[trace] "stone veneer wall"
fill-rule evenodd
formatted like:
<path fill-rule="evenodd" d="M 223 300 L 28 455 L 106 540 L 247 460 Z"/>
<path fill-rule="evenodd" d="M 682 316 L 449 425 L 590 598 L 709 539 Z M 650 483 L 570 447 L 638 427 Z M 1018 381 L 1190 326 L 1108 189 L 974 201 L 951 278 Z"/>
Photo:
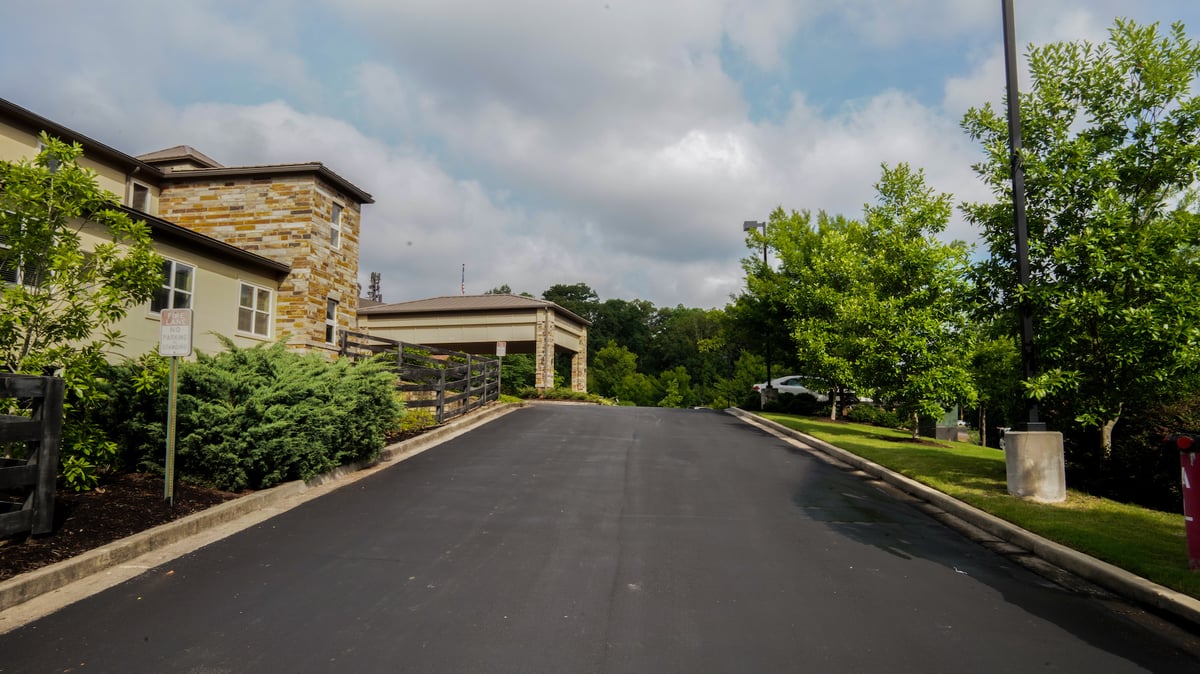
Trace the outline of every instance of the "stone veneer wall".
<path fill-rule="evenodd" d="M 357 329 L 360 204 L 313 175 L 301 174 L 257 177 L 228 177 L 164 182 L 159 201 L 159 215 L 175 223 L 271 259 L 291 265 L 292 270 L 276 293 L 273 339 L 289 333 L 289 344 L 297 348 L 337 350 L 324 342 L 326 301 L 329 297 L 339 302 L 338 329 Z M 330 219 L 334 199 L 343 206 L 340 247 L 333 250 L 330 241 Z"/>
<path fill-rule="evenodd" d="M 548 309 L 538 309 L 535 327 L 535 388 L 542 390 L 554 388 L 555 361 L 555 332 L 554 328 L 555 318 L 555 311 Z"/>
<path fill-rule="evenodd" d="M 587 392 L 587 356 L 588 350 L 587 345 L 588 331 L 585 326 L 582 330 L 577 351 L 572 358 L 571 389 L 576 392 Z"/>

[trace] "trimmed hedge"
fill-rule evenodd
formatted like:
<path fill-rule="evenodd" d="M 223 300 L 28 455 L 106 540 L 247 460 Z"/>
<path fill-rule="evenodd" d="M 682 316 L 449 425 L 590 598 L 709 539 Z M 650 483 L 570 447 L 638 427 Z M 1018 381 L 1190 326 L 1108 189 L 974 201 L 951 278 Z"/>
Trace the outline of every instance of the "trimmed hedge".
<path fill-rule="evenodd" d="M 395 391 L 396 376 L 383 361 L 328 360 L 320 354 L 301 354 L 288 350 L 282 342 L 243 350 L 226 341 L 227 351 L 214 355 L 198 354 L 196 360 L 180 362 L 177 404 L 176 465 L 180 478 L 230 491 L 265 488 L 293 479 L 308 479 L 343 464 L 376 458 L 385 443 L 386 434 L 399 428 L 402 408 Z M 165 453 L 167 360 L 154 355 L 112 368 L 109 419 L 119 420 L 111 430 L 122 449 L 120 469 L 161 471 Z"/>

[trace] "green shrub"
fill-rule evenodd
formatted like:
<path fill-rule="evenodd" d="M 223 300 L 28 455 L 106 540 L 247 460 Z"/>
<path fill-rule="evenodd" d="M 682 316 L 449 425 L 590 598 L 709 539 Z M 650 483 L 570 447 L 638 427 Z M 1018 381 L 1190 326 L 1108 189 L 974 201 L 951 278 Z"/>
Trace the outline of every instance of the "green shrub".
<path fill-rule="evenodd" d="M 795 394 L 783 393 L 780 397 L 781 405 L 785 413 L 808 416 L 816 415 L 821 412 L 822 408 L 821 404 L 814 395 L 806 393 Z M 826 404 L 825 409 L 827 417 L 828 408 Z"/>
<path fill-rule="evenodd" d="M 405 409 L 401 417 L 398 430 L 402 433 L 412 433 L 419 432 L 437 425 L 436 415 L 433 409 L 425 407 L 410 407 Z"/>
<path fill-rule="evenodd" d="M 888 428 L 899 428 L 903 424 L 895 412 L 867 404 L 859 404 L 850 408 L 846 415 L 846 419 L 851 422 L 868 424 Z"/>
<path fill-rule="evenodd" d="M 291 479 L 308 479 L 342 464 L 375 458 L 383 447 L 386 434 L 399 426 L 401 407 L 395 395 L 395 376 L 384 361 L 328 360 L 321 355 L 290 352 L 282 342 L 243 350 L 225 339 L 227 351 L 214 355 L 198 354 L 196 361 L 180 363 L 177 404 L 176 463 L 180 477 L 226 490 L 267 487 Z M 153 356 L 114 369 L 111 419 L 124 419 L 112 429 L 124 449 L 122 456 L 127 468 L 160 470 L 165 452 L 165 360 Z"/>
<path fill-rule="evenodd" d="M 762 409 L 761 400 L 761 394 L 756 391 L 751 391 L 742 395 L 738 407 L 745 410 L 754 411 L 759 411 Z"/>
<path fill-rule="evenodd" d="M 568 388 L 559 387 L 543 391 L 531 386 L 524 386 L 517 389 L 516 393 L 520 398 L 527 399 L 571 400 L 585 402 L 589 402 L 602 405 L 614 405 L 615 403 L 611 400 L 595 394 L 584 392 L 574 391 Z"/>
<path fill-rule="evenodd" d="M 805 393 L 795 394 L 787 392 L 781 392 L 776 400 L 767 402 L 762 408 L 765 412 L 790 414 L 806 416 L 813 416 L 819 414 L 824 410 L 824 416 L 828 416 L 829 412 L 828 406 L 822 406 L 812 394 Z M 758 397 L 758 393 L 753 394 Z"/>
<path fill-rule="evenodd" d="M 846 419 L 851 422 L 875 425 L 881 410 L 877 408 L 867 405 L 856 405 L 846 412 Z"/>

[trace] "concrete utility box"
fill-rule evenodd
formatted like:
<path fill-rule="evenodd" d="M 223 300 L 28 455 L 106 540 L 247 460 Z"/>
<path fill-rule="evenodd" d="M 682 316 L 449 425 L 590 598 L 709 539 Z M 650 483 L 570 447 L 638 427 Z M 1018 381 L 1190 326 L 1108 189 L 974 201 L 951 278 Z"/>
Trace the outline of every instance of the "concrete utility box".
<path fill-rule="evenodd" d="M 946 409 L 941 419 L 937 420 L 937 424 L 934 431 L 934 437 L 939 440 L 950 440 L 955 441 L 959 439 L 959 429 L 958 425 L 959 413 L 959 407 L 956 405 Z"/>
<path fill-rule="evenodd" d="M 1065 470 L 1062 434 L 1058 432 L 1042 431 L 1008 431 L 1003 438 L 1006 457 L 1007 486 L 1009 493 L 1015 496 L 1041 502 L 1060 502 L 1066 500 Z"/>

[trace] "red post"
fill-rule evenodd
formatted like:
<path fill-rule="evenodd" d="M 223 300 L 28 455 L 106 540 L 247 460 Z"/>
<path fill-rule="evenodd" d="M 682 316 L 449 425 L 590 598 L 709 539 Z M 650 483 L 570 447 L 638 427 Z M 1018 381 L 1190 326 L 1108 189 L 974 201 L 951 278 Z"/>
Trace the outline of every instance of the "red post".
<path fill-rule="evenodd" d="M 1193 452 L 1181 452 L 1182 482 L 1182 489 L 1189 569 L 1196 570 L 1200 569 L 1200 454 Z"/>

